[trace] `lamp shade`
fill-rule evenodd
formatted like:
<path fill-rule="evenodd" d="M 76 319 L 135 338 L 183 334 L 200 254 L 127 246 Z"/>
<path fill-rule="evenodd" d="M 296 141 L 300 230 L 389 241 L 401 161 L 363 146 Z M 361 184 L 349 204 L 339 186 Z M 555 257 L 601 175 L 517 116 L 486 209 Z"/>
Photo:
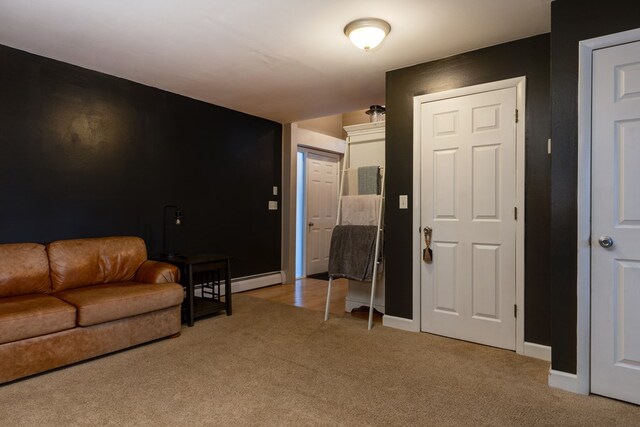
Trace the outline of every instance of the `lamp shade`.
<path fill-rule="evenodd" d="M 356 20 L 350 23 L 345 27 L 344 31 L 355 46 L 366 51 L 377 47 L 389 33 L 391 28 L 387 22 L 376 18 L 365 18 Z"/>

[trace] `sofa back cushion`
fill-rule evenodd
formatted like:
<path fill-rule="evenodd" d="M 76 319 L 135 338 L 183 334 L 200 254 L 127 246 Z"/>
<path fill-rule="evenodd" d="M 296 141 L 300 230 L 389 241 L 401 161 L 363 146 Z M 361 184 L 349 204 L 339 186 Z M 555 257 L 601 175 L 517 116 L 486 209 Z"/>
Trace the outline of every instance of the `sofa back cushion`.
<path fill-rule="evenodd" d="M 143 240 L 137 237 L 108 237 L 104 238 L 96 238 L 56 241 L 47 245 L 51 275 L 52 287 L 54 292 L 99 284 L 131 281 L 140 265 L 147 259 L 146 247 Z"/>
<path fill-rule="evenodd" d="M 46 294 L 51 292 L 51 284 L 49 274 L 49 265 L 44 245 L 32 243 L 19 243 L 15 244 L 0 244 L 0 297 L 6 297 L 33 294 Z"/>

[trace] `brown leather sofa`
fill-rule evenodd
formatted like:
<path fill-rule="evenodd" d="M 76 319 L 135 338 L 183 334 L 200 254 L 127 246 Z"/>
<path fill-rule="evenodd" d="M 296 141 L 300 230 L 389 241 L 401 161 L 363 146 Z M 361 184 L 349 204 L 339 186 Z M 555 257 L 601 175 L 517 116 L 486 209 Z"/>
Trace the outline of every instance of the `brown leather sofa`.
<path fill-rule="evenodd" d="M 136 237 L 110 237 L 103 238 L 57 241 L 44 246 L 30 243 L 0 244 L 0 384 L 9 381 L 179 333 L 181 328 L 180 306 L 183 299 L 183 288 L 179 283 L 179 270 L 173 265 L 148 260 L 144 241 Z"/>

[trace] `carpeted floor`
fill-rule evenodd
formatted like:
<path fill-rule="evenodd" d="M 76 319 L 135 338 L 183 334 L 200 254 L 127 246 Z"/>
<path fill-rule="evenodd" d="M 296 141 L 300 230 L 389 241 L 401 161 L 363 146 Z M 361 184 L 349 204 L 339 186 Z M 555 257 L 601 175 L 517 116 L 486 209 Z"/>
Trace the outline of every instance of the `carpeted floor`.
<path fill-rule="evenodd" d="M 241 294 L 235 296 L 234 315 L 199 320 L 193 328 L 184 327 L 182 337 L 160 341 L 0 387 L 0 426 L 147 425 L 175 426 L 228 425 L 537 425 L 640 425 L 640 407 L 600 397 L 575 395 L 547 387 L 548 363 L 500 350 L 435 336 L 404 332 L 377 325 L 367 332 L 365 320 L 336 317 L 324 324 L 322 313 L 252 298 Z"/>

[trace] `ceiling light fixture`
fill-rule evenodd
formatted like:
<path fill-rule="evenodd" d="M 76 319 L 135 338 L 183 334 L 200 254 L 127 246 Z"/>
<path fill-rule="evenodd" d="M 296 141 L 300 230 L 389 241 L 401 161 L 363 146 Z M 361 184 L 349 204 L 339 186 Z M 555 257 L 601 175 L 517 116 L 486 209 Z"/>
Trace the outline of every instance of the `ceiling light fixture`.
<path fill-rule="evenodd" d="M 373 49 L 381 43 L 384 38 L 388 35 L 391 29 L 390 25 L 386 21 L 376 18 L 363 18 L 351 22 L 344 28 L 344 32 L 349 38 L 355 46 L 366 51 Z"/>

